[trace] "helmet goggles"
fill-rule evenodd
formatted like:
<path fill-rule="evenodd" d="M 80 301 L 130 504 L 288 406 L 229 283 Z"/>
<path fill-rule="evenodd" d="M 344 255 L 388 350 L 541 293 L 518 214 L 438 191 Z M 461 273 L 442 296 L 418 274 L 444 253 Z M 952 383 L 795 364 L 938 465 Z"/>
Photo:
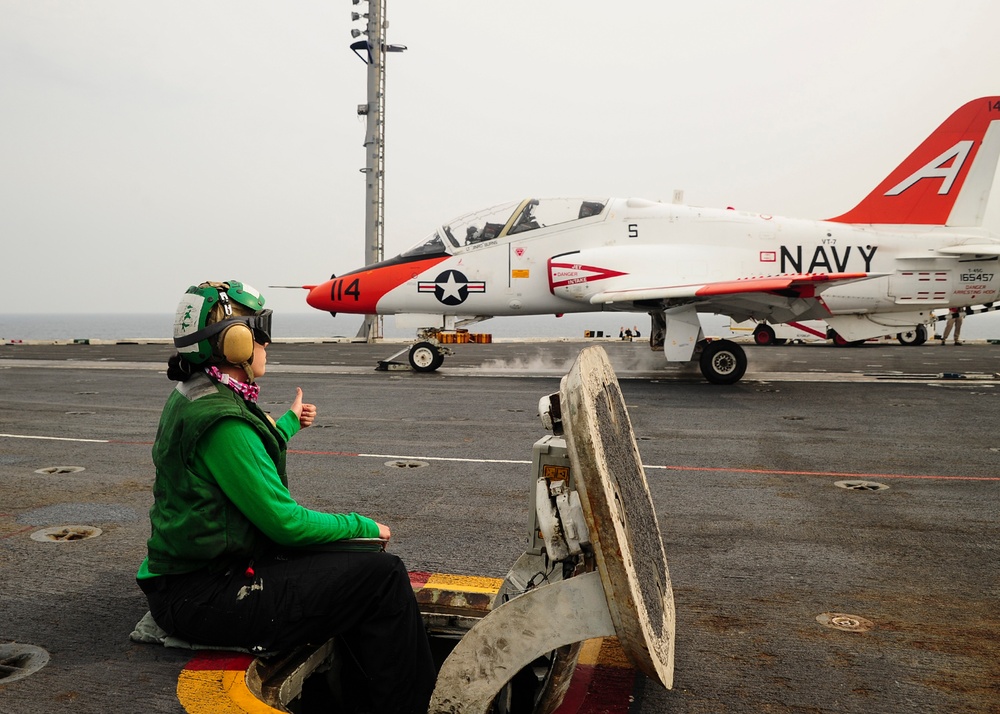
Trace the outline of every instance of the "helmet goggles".
<path fill-rule="evenodd" d="M 230 317 L 210 325 L 199 331 L 180 337 L 174 337 L 174 345 L 179 348 L 191 345 L 217 334 L 234 322 L 238 322 L 246 324 L 253 334 L 254 341 L 259 344 L 265 345 L 271 342 L 271 322 L 272 310 L 264 309 L 253 315 Z"/>
<path fill-rule="evenodd" d="M 239 321 L 246 323 L 253 333 L 254 340 L 257 344 L 265 345 L 271 342 L 271 324 L 272 310 L 265 309 L 251 316 L 236 318 Z"/>

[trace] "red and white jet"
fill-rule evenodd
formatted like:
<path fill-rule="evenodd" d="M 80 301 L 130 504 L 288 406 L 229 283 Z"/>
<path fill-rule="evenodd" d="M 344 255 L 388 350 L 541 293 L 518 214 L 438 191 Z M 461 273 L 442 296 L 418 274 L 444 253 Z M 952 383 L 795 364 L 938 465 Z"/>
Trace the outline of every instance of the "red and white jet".
<path fill-rule="evenodd" d="M 444 359 L 434 337 L 441 329 L 453 329 L 495 316 L 606 311 L 645 312 L 651 316 L 650 346 L 671 361 L 698 361 L 705 378 L 714 383 L 734 383 L 744 375 L 748 362 L 743 348 L 729 340 L 705 341 L 698 314 L 707 313 L 774 323 L 823 319 L 845 340 L 852 341 L 917 329 L 923 342 L 931 309 L 992 303 L 1000 289 L 1000 237 L 981 228 L 1000 152 L 1000 96 L 980 98 L 961 106 L 854 209 L 826 221 L 791 219 L 725 209 L 710 209 L 630 198 L 527 199 L 474 212 L 445 223 L 409 251 L 308 288 L 307 304 L 328 312 L 403 316 L 424 340 L 410 348 L 410 365 L 421 371 L 436 370 Z"/>

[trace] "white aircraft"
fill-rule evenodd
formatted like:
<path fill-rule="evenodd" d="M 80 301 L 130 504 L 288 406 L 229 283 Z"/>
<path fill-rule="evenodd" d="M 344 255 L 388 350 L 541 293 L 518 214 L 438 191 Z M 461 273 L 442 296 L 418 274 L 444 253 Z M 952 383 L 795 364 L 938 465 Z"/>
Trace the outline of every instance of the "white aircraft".
<path fill-rule="evenodd" d="M 651 316 L 650 346 L 672 362 L 698 360 L 704 377 L 712 383 L 736 383 L 748 367 L 744 350 L 731 340 L 705 340 L 698 315 L 705 313 L 725 315 L 737 322 L 750 319 L 776 324 L 822 319 L 847 342 L 924 328 L 934 309 L 992 303 L 1000 286 L 1000 237 L 981 228 L 1000 151 L 1000 96 L 975 99 L 958 109 L 854 209 L 826 221 L 791 219 L 727 209 L 710 209 L 630 198 L 526 199 L 467 214 L 442 225 L 409 251 L 307 288 L 309 306 L 334 313 L 396 315 L 401 326 L 417 328 L 420 341 L 410 349 L 409 362 L 417 371 L 434 371 L 444 359 L 436 334 L 496 316 L 604 311 L 645 312 Z"/>

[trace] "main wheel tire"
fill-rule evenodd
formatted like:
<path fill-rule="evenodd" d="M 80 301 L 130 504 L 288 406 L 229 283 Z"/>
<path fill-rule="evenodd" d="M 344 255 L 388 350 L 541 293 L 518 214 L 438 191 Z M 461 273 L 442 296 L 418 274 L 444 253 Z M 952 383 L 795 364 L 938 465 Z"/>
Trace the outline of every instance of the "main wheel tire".
<path fill-rule="evenodd" d="M 774 330 L 771 326 L 761 323 L 755 329 L 753 335 L 755 343 L 760 346 L 768 346 L 776 344 L 776 335 Z"/>
<path fill-rule="evenodd" d="M 420 342 L 415 344 L 410 348 L 408 356 L 410 364 L 414 371 L 419 372 L 434 372 L 441 366 L 444 360 L 444 356 L 437 347 L 437 346 L 430 342 Z"/>
<path fill-rule="evenodd" d="M 904 332 L 898 333 L 896 337 L 898 342 L 903 345 L 910 346 L 918 346 L 925 343 L 928 336 L 925 325 L 918 325 L 912 330 Z"/>
<path fill-rule="evenodd" d="M 707 343 L 703 347 L 699 362 L 703 376 L 710 382 L 714 384 L 732 384 L 738 381 L 744 376 L 747 366 L 747 359 L 743 348 L 729 340 L 720 340 Z"/>

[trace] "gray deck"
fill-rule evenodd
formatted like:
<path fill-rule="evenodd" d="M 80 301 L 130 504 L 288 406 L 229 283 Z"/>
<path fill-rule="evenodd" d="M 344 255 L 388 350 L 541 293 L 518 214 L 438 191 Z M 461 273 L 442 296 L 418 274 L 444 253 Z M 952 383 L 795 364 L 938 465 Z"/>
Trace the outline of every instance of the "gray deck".
<path fill-rule="evenodd" d="M 710 386 L 693 370 L 667 367 L 641 343 L 604 342 L 618 372 L 663 533 L 678 614 L 674 690 L 637 685 L 632 712 L 995 712 L 1000 710 L 1000 442 L 995 422 L 1000 405 L 1000 347 L 985 345 L 901 347 L 896 345 L 747 347 L 751 365 L 744 381 L 731 387 Z M 42 646 L 52 660 L 34 675 L 0 686 L 0 713 L 78 712 L 182 712 L 174 688 L 191 653 L 130 643 L 128 633 L 147 607 L 132 577 L 144 554 L 152 476 L 149 450 L 162 404 L 172 385 L 163 374 L 169 346 L 130 345 L 0 345 L 0 627 L 0 641 Z M 364 512 L 393 526 L 393 548 L 411 569 L 502 577 L 524 546 L 531 444 L 544 433 L 536 416 L 538 397 L 553 391 L 583 343 L 458 345 L 439 373 L 374 372 L 374 363 L 397 350 L 393 345 L 278 343 L 271 347 L 262 403 L 276 413 L 285 409 L 298 385 L 319 408 L 318 423 L 295 438 L 289 461 L 292 491 L 307 507 Z M 70 543 L 41 543 L 29 537 L 37 530 L 63 524 L 101 527 L 101 536 Z M 875 625 L 863 633 L 834 629 L 816 621 L 827 613 L 851 613 Z M 884 490 L 848 490 L 834 484 L 846 480 L 881 482 Z M 84 466 L 79 473 L 36 474 L 53 466 Z M 418 469 L 390 466 L 402 457 L 428 464 Z"/>

